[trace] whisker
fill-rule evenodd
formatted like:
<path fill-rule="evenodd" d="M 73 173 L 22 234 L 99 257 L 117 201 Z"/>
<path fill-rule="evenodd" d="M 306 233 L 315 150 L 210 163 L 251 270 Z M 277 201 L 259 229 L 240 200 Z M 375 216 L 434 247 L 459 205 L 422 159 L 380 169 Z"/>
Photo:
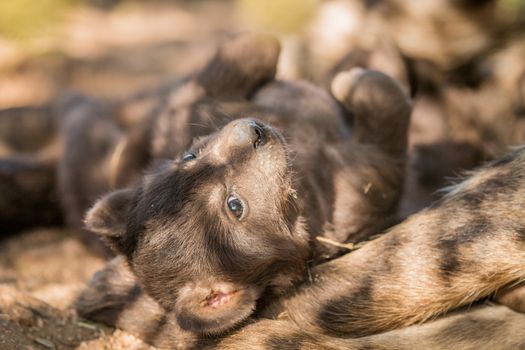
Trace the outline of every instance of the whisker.
<path fill-rule="evenodd" d="M 187 124 L 186 122 L 186 125 L 197 126 L 205 128 L 209 128 L 211 126 L 207 125 L 198 123 L 192 123 L 188 122 Z"/>
<path fill-rule="evenodd" d="M 221 114 L 222 119 L 225 124 L 229 123 L 230 122 L 235 119 L 237 119 L 230 115 L 225 111 L 221 109 L 219 109 L 219 111 Z"/>

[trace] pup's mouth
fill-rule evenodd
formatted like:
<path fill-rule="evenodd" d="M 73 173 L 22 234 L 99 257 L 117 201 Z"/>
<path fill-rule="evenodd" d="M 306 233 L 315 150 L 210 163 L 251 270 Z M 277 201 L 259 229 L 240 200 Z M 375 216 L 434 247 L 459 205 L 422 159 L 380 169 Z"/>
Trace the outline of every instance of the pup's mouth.
<path fill-rule="evenodd" d="M 239 291 L 235 290 L 230 292 L 214 291 L 204 299 L 201 303 L 202 306 L 206 307 L 217 308 L 223 305 L 225 305 L 229 303 L 235 296 L 238 292 Z"/>
<path fill-rule="evenodd" d="M 219 334 L 234 327 L 250 316 L 254 310 L 258 299 L 262 291 L 252 286 L 242 286 L 227 282 L 213 282 L 211 283 L 204 283 L 190 284 L 183 288 L 181 290 L 174 310 L 177 316 L 177 320 L 182 329 L 200 334 Z"/>

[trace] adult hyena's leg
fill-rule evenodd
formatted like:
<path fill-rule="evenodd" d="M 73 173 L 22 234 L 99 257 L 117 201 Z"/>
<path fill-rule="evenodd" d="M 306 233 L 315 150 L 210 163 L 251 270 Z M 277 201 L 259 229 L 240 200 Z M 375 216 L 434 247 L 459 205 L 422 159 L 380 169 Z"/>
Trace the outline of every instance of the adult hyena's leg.
<path fill-rule="evenodd" d="M 413 216 L 357 251 L 312 269 L 312 282 L 307 283 L 284 303 L 287 314 L 298 324 L 314 331 L 347 336 L 363 336 L 423 321 L 452 309 L 489 296 L 509 284 L 523 280 L 525 276 L 525 199 L 525 148 L 521 148 L 505 157 L 482 168 L 466 180 L 452 188 L 444 198 L 429 208 Z"/>
<path fill-rule="evenodd" d="M 437 349 L 487 350 L 496 349 L 516 349 L 525 347 L 525 333 L 523 329 L 525 325 L 525 315 L 517 313 L 503 306 L 482 306 L 469 310 L 465 310 L 427 323 L 360 338 L 339 338 L 313 333 L 306 332 L 288 321 L 280 320 L 266 320 L 257 322 L 242 329 L 231 336 L 225 338 L 213 348 L 224 350 L 249 348 L 255 350 L 277 349 L 281 350 L 292 349 L 344 349 L 351 350 L 368 349 L 385 350 L 389 349 L 406 350 L 417 348 L 430 350 Z"/>

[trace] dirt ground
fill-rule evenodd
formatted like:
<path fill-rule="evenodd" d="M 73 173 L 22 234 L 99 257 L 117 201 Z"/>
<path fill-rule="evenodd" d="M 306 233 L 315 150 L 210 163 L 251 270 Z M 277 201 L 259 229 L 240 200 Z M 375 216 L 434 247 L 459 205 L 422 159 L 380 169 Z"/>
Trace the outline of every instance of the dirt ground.
<path fill-rule="evenodd" d="M 131 335 L 80 319 L 76 315 L 74 311 L 75 299 L 94 273 L 104 265 L 104 260 L 88 252 L 67 230 L 56 228 L 33 230 L 17 234 L 2 242 L 0 246 L 0 349 L 146 349 L 150 348 Z"/>

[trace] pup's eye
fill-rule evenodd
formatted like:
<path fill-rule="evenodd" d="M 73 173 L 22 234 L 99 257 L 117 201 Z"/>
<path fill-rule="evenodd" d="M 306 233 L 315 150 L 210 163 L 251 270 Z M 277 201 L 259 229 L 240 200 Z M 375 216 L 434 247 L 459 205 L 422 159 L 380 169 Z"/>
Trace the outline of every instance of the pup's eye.
<path fill-rule="evenodd" d="M 186 162 L 186 161 L 190 161 L 191 160 L 196 159 L 196 155 L 194 153 L 188 152 L 183 155 L 182 160 Z"/>
<path fill-rule="evenodd" d="M 230 195 L 227 199 L 227 205 L 230 211 L 239 219 L 241 219 L 243 215 L 244 209 L 242 201 L 236 197 L 232 195 Z"/>

